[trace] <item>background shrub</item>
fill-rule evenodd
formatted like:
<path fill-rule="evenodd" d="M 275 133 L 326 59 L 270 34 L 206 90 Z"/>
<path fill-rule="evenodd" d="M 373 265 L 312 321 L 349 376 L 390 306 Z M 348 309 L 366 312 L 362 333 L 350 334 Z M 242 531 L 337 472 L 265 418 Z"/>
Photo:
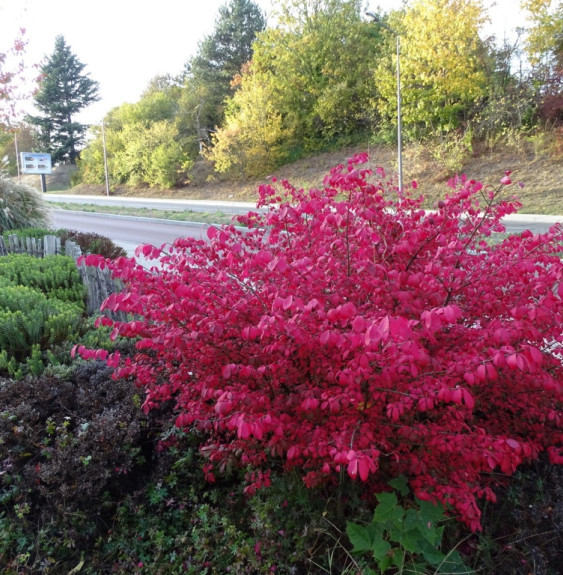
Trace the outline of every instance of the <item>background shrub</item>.
<path fill-rule="evenodd" d="M 126 251 L 109 238 L 95 233 L 77 231 L 62 228 L 56 230 L 44 228 L 27 228 L 17 230 L 5 231 L 3 234 L 6 243 L 9 235 L 14 234 L 21 238 L 31 237 L 38 239 L 42 238 L 46 235 L 55 235 L 60 238 L 63 247 L 67 240 L 71 240 L 79 245 L 84 254 L 98 254 L 111 259 L 127 255 Z"/>
<path fill-rule="evenodd" d="M 81 247 L 83 254 L 99 254 L 106 258 L 114 259 L 127 256 L 127 252 L 120 246 L 107 237 L 91 232 L 80 232 L 75 230 L 61 229 L 55 232 L 60 237 L 63 244 L 68 240 L 72 240 Z"/>
<path fill-rule="evenodd" d="M 23 556 L 27 565 L 25 572 L 46 573 L 50 555 L 58 565 L 50 573 L 66 573 L 77 564 L 83 551 L 94 543 L 96 534 L 108 532 L 106 520 L 124 491 L 135 488 L 135 470 L 145 465 L 143 449 L 147 433 L 145 418 L 139 410 L 135 389 L 130 383 L 111 381 L 108 368 L 100 363 L 76 365 L 67 378 L 45 375 L 20 381 L 0 380 L 0 465 L 2 472 L 0 483 L 0 524 L 4 527 L 0 550 L 0 570 L 7 574 Z M 75 556 L 68 565 L 64 559 Z"/>

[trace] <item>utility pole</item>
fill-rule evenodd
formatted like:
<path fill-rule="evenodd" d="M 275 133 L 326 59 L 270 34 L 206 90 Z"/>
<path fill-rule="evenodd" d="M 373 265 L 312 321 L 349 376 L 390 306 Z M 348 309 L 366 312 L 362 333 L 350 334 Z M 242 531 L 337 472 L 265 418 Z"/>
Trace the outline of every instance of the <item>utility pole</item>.
<path fill-rule="evenodd" d="M 103 153 L 104 163 L 105 182 L 106 188 L 106 195 L 109 196 L 110 194 L 109 178 L 108 169 L 107 155 L 106 142 L 105 133 L 104 120 L 101 124 L 102 132 Z"/>
<path fill-rule="evenodd" d="M 367 11 L 366 15 L 370 17 L 372 21 L 394 34 L 396 38 L 396 87 L 397 111 L 397 129 L 398 151 L 398 171 L 399 189 L 401 192 L 403 188 L 402 165 L 402 126 L 401 103 L 401 85 L 400 62 L 400 35 L 394 30 L 387 25 L 376 15 Z"/>

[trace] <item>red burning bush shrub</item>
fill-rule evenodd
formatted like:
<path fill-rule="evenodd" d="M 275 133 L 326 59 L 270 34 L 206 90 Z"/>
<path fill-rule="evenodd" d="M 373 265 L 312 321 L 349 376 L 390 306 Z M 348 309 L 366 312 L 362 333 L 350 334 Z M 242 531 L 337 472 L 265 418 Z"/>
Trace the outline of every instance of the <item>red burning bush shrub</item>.
<path fill-rule="evenodd" d="M 473 529 L 480 528 L 478 497 L 493 498 L 494 473 L 508 474 L 546 449 L 554 463 L 562 463 L 562 361 L 558 351 L 563 338 L 563 266 L 559 258 L 563 236 L 559 226 L 540 236 L 527 232 L 493 245 L 485 241 L 493 232 L 503 231 L 501 219 L 519 207 L 515 199 L 502 199 L 510 180 L 508 172 L 496 190 L 462 178 L 434 213 L 422 211 L 420 200 L 398 194 L 359 166 L 367 157 L 359 156 L 332 170 L 321 189 L 297 190 L 284 181 L 281 192 L 271 185 L 261 186 L 258 206 L 269 208 L 265 216 L 254 212 L 238 219 L 252 228 L 246 232 L 232 226 L 208 229 L 209 242 L 179 238 L 168 252 L 148 245 L 138 249 L 162 264 L 149 271 L 127 258 L 109 262 L 90 255 L 86 263 L 109 266 L 126 285 L 124 292 L 112 295 L 103 305 L 135 314 L 130 322 L 99 321 L 113 325 L 115 334 L 137 339 L 137 356 L 122 360 L 117 353 L 106 358 L 118 377 L 132 377 L 146 390 L 145 411 L 171 399 L 177 407 L 177 426 L 200 431 L 206 439 L 200 448 L 210 463 L 204 468 L 208 477 L 236 465 L 251 469 L 249 491 L 268 483 L 268 468 L 280 462 L 288 469 L 299 468 L 309 486 L 334 479 L 342 469 L 368 486 L 404 473 L 418 496 L 447 503 Z M 81 349 L 83 357 L 101 356 L 100 352 Z"/>

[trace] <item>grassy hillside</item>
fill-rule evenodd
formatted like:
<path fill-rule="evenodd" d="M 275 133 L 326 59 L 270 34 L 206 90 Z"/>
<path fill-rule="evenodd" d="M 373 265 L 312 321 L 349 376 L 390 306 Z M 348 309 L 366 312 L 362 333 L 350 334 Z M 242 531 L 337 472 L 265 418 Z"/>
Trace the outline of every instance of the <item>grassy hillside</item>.
<path fill-rule="evenodd" d="M 511 145 L 505 144 L 492 150 L 482 147 L 463 163 L 460 173 L 464 173 L 470 178 L 482 181 L 493 186 L 497 185 L 505 170 L 512 170 L 512 180 L 524 183 L 524 189 L 512 188 L 510 193 L 517 193 L 523 204 L 522 213 L 563 214 L 563 141 L 546 136 L 534 141 L 521 140 Z M 397 152 L 394 146 L 374 146 L 366 145 L 316 155 L 279 168 L 273 173 L 278 179 L 285 178 L 297 187 L 321 186 L 323 178 L 331 167 L 343 162 L 354 153 L 369 151 L 371 167 L 382 166 L 390 177 L 395 176 L 397 167 Z M 172 190 L 149 188 L 127 188 L 111 187 L 112 194 L 128 196 L 245 201 L 255 201 L 257 185 L 267 182 L 268 178 L 244 182 L 214 181 L 205 182 L 205 177 L 200 177 L 202 183 Z M 447 181 L 455 173 L 445 169 L 443 163 L 435 159 L 426 146 L 411 143 L 403 151 L 403 178 L 406 185 L 416 179 L 419 191 L 425 198 L 425 204 L 429 207 L 448 192 Z M 81 185 L 68 190 L 70 194 L 105 194 L 105 186 Z M 200 170 L 205 172 L 206 166 L 200 165 Z"/>

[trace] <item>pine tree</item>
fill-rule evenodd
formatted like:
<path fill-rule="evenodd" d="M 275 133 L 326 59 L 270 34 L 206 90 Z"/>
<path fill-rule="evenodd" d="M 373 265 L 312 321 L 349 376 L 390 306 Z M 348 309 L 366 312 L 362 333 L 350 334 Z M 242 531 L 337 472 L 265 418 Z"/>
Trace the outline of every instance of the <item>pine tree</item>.
<path fill-rule="evenodd" d="M 266 20 L 258 5 L 251 0 L 232 0 L 220 8 L 213 33 L 200 42 L 197 55 L 188 61 L 185 68 L 190 94 L 197 103 L 193 115 L 196 123 L 199 138 L 204 139 L 222 122 L 224 115 L 224 99 L 232 93 L 231 82 L 236 74 L 240 74 L 242 66 L 252 59 L 252 46 L 257 34 L 266 28 Z"/>
<path fill-rule="evenodd" d="M 38 128 L 38 141 L 43 151 L 51 153 L 53 163 L 68 161 L 74 164 L 79 154 L 79 149 L 84 140 L 87 125 L 73 121 L 73 116 L 90 104 L 98 100 L 98 83 L 90 78 L 84 71 L 85 67 L 71 51 L 63 36 L 57 36 L 54 51 L 41 68 L 42 78 L 39 89 L 34 97 L 35 105 L 42 115 L 28 117 L 28 121 Z"/>

